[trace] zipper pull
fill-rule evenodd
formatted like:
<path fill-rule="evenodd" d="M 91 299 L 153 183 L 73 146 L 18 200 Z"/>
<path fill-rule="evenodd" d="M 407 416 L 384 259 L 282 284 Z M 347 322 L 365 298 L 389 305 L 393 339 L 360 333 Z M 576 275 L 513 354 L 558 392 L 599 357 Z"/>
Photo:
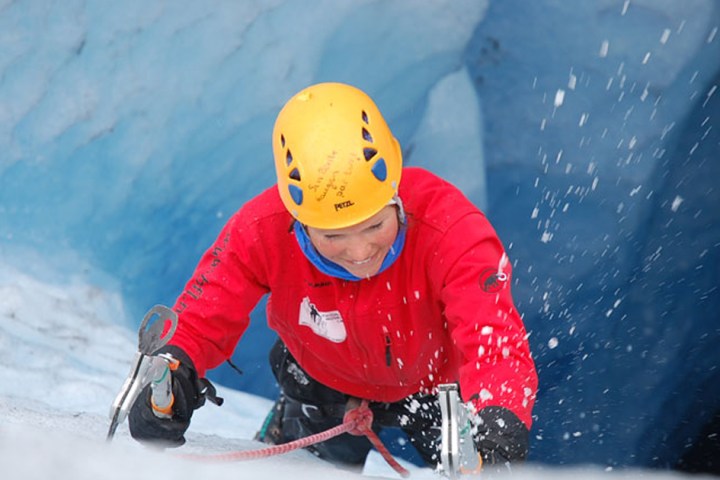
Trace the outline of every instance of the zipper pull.
<path fill-rule="evenodd" d="M 391 367 L 392 365 L 391 341 L 391 338 L 387 328 L 383 325 L 383 329 L 385 340 L 385 358 L 387 367 Z"/>

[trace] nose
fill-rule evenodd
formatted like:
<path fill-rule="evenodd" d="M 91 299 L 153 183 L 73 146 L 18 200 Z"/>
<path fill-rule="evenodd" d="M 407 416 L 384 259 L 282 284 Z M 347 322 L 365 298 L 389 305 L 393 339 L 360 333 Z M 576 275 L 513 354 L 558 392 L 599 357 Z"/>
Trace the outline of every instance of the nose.
<path fill-rule="evenodd" d="M 368 259 L 372 254 L 373 249 L 372 244 L 361 236 L 355 236 L 348 239 L 345 250 L 345 255 L 348 260 L 355 262 L 361 262 Z"/>

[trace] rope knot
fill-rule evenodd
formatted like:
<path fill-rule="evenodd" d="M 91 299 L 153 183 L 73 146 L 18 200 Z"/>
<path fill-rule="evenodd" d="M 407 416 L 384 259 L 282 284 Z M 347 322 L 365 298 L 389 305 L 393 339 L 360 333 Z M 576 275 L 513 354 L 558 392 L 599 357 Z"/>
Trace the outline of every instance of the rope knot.
<path fill-rule="evenodd" d="M 366 435 L 367 431 L 371 431 L 373 420 L 373 414 L 368 405 L 368 401 L 363 399 L 358 406 L 356 399 L 351 399 L 348 403 L 348 409 L 345 414 L 343 419 L 343 423 L 353 425 L 353 428 L 346 432 L 352 435 L 359 436 Z"/>

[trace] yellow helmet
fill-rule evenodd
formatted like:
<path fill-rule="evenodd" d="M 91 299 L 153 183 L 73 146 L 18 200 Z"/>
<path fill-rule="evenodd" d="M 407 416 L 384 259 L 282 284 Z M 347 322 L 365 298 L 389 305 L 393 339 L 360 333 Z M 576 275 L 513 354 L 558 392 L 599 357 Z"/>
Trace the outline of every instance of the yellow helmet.
<path fill-rule="evenodd" d="M 291 215 L 303 224 L 322 229 L 337 229 L 360 223 L 380 211 L 396 195 L 402 172 L 402 154 L 399 145 L 372 99 L 362 91 L 349 85 L 338 83 L 321 83 L 306 88 L 291 98 L 282 109 L 276 120 L 273 133 L 273 150 L 280 197 Z"/>

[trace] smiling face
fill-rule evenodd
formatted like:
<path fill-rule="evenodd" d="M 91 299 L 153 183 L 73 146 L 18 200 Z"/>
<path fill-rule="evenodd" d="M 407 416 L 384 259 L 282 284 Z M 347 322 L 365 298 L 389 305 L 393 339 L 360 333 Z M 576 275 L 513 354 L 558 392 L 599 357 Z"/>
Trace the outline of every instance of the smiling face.
<path fill-rule="evenodd" d="M 370 277 L 378 272 L 386 255 L 389 251 L 397 236 L 399 225 L 396 207 L 389 204 L 379 212 L 366 220 L 356 225 L 339 229 L 320 229 L 307 226 L 307 231 L 312 244 L 323 257 L 341 266 L 357 277 L 362 278 Z"/>

